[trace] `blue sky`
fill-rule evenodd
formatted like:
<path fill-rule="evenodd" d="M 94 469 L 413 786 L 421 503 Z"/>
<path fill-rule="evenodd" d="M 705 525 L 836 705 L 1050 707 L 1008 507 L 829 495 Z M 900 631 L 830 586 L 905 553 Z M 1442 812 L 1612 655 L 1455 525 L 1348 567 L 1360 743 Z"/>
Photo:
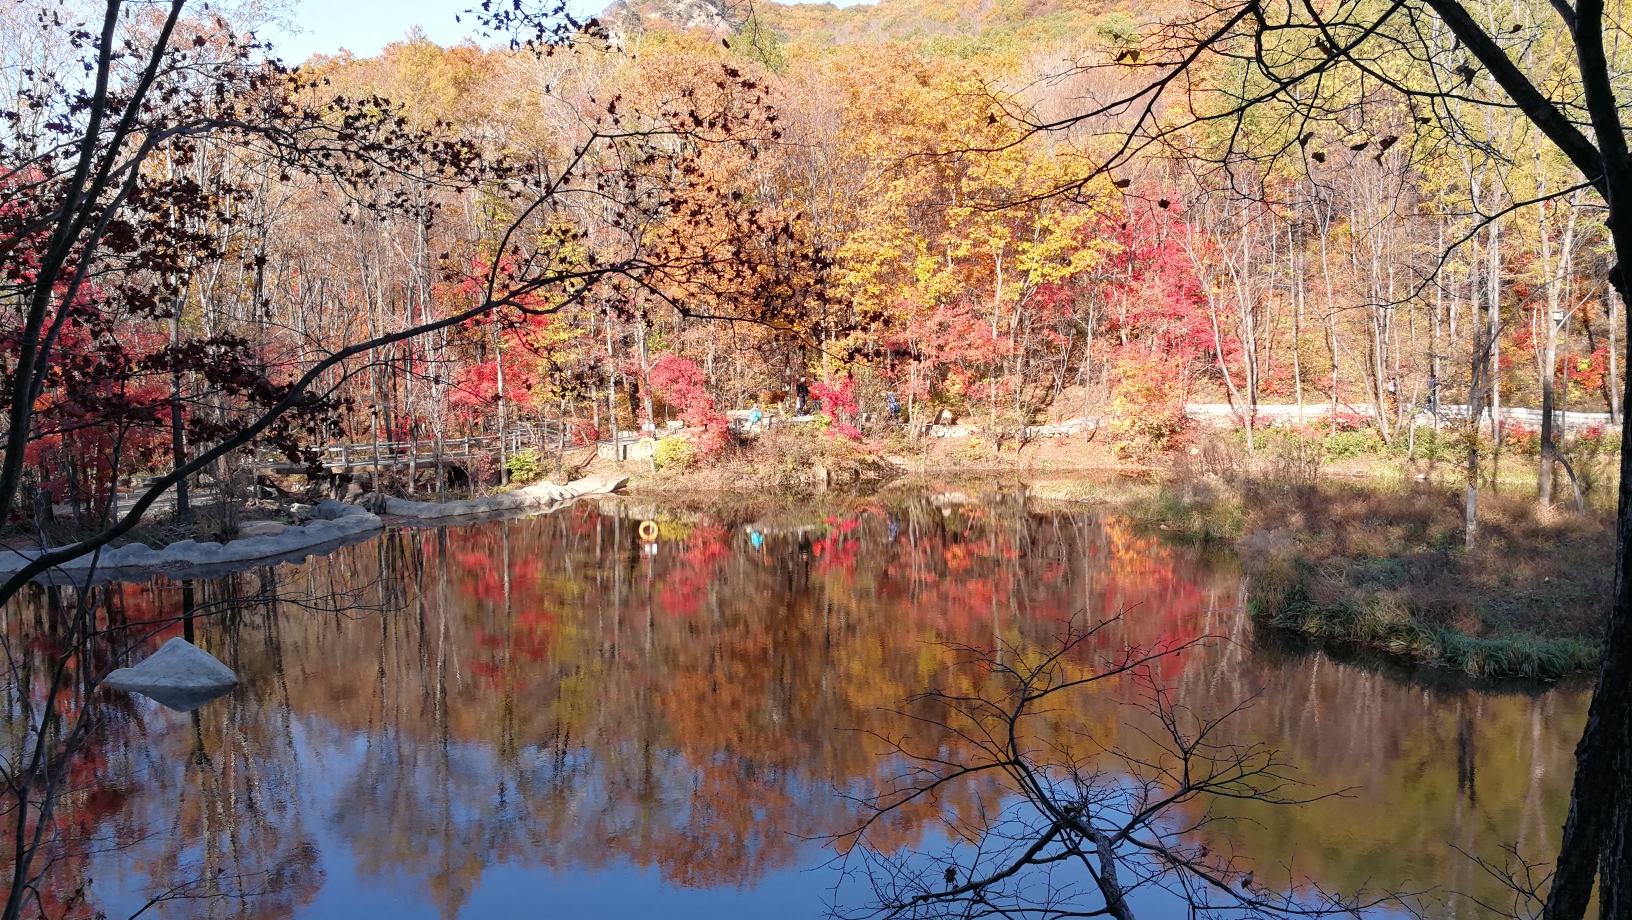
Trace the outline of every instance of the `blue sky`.
<path fill-rule="evenodd" d="M 267 30 L 263 37 L 271 40 L 277 53 L 287 62 L 297 63 L 316 53 L 333 53 L 345 47 L 360 56 L 374 55 L 387 43 L 401 39 L 412 27 L 417 26 L 433 41 L 446 46 L 468 37 L 480 38 L 474 17 L 465 15 L 462 22 L 455 21 L 464 11 L 479 4 L 480 0 L 293 0 L 286 26 Z M 582 12 L 597 11 L 609 4 L 610 0 L 576 0 L 574 6 Z"/>
<path fill-rule="evenodd" d="M 286 25 L 263 31 L 263 38 L 271 40 L 278 55 L 288 63 L 298 63 L 317 53 L 331 54 L 345 48 L 362 57 L 377 54 L 386 44 L 401 39 L 416 25 L 434 42 L 446 46 L 468 38 L 481 39 L 475 18 L 463 12 L 480 4 L 481 0 L 287 0 Z M 612 0 L 569 0 L 573 12 L 582 17 L 596 14 L 611 4 Z M 859 0 L 835 0 L 841 7 Z"/>

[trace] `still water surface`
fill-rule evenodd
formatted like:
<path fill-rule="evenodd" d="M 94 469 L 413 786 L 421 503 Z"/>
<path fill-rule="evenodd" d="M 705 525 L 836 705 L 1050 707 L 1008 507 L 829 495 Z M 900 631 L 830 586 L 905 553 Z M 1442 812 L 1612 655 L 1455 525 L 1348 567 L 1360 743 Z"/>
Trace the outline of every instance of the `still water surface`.
<path fill-rule="evenodd" d="M 1577 688 L 1479 688 L 1427 675 L 1401 675 L 1257 640 L 1241 609 L 1242 581 L 1227 554 L 1183 547 L 1111 515 L 1031 509 L 1013 498 L 969 505 L 917 496 L 755 522 L 717 512 L 672 515 L 648 545 L 636 525 L 652 512 L 582 505 L 547 517 L 395 532 L 317 560 L 196 586 L 201 604 L 250 597 L 199 623 L 199 642 L 241 674 L 238 691 L 187 715 L 141 700 L 122 706 L 74 803 L 74 820 L 99 846 L 64 861 L 58 872 L 84 876 L 93 907 L 122 918 L 166 890 L 219 896 L 166 901 L 147 915 L 331 918 L 580 917 L 817 918 L 835 897 L 854 906 L 867 892 L 841 888 L 824 837 L 855 825 L 854 794 L 886 781 L 894 767 L 876 736 L 900 725 L 894 706 L 945 677 L 956 645 L 1046 646 L 1064 621 L 1123 616 L 1101 644 L 1227 636 L 1162 663 L 1155 676 L 1190 707 L 1217 712 L 1257 695 L 1228 729 L 1232 738 L 1270 743 L 1315 791 L 1346 794 L 1301 806 L 1231 805 L 1230 843 L 1271 883 L 1293 874 L 1332 889 L 1427 889 L 1440 916 L 1481 916 L 1466 894 L 1495 899 L 1501 894 L 1462 852 L 1500 860 L 1505 843 L 1538 857 L 1556 844 L 1587 695 Z M 1071 715 L 1098 741 L 1114 746 L 1128 730 L 1129 708 L 1115 690 Z M 159 580 L 125 587 L 118 604 L 132 619 L 178 612 L 179 586 Z M 908 817 L 892 823 L 880 843 L 905 848 L 933 844 L 936 825 Z"/>

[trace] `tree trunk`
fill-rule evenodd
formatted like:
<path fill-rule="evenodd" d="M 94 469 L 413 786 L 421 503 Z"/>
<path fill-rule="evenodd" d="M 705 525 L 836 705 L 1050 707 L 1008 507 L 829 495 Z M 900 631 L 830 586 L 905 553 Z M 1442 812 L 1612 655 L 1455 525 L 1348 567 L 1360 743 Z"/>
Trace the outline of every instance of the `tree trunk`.
<path fill-rule="evenodd" d="M 1624 417 L 1620 412 L 1621 399 L 1616 387 L 1620 380 L 1619 374 L 1616 335 L 1618 328 L 1621 299 L 1618 292 L 1612 291 L 1608 297 L 1610 305 L 1609 339 L 1608 348 L 1608 374 L 1606 378 L 1609 392 L 1609 410 L 1612 424 L 1622 424 Z"/>
<path fill-rule="evenodd" d="M 1554 501 L 1552 497 L 1555 457 L 1553 412 L 1555 395 L 1554 369 L 1556 365 L 1557 327 L 1549 312 L 1546 322 L 1547 330 L 1540 378 L 1542 407 L 1540 457 L 1538 475 L 1538 501 L 1541 507 L 1550 507 Z"/>
<path fill-rule="evenodd" d="M 1543 269 L 1546 274 L 1546 332 L 1540 379 L 1542 395 L 1541 449 L 1538 474 L 1538 502 L 1543 507 L 1550 507 L 1553 502 L 1557 433 L 1554 426 L 1555 392 L 1558 341 L 1560 325 L 1567 321 L 1568 282 L 1573 272 L 1573 255 L 1578 193 L 1558 204 L 1569 209 L 1556 256 L 1553 251 L 1550 222 L 1546 218 L 1545 204 L 1539 210 L 1539 235 Z"/>
<path fill-rule="evenodd" d="M 174 468 L 178 469 L 186 464 L 187 456 L 184 424 L 182 416 L 182 374 L 172 363 L 171 378 L 171 445 Z M 182 478 L 176 484 L 176 502 L 175 517 L 178 522 L 188 522 L 191 518 L 186 478 Z M 170 343 L 173 349 L 179 346 L 180 330 L 180 316 L 183 305 L 183 297 L 177 296 L 170 319 Z M 118 495 L 115 478 L 114 496 Z"/>
<path fill-rule="evenodd" d="M 1297 408 L 1296 422 L 1300 429 L 1304 421 L 1304 399 L 1301 362 L 1301 339 L 1305 300 L 1305 280 L 1301 253 L 1295 234 L 1295 223 L 1288 221 L 1288 267 L 1290 282 L 1293 286 L 1291 292 L 1294 301 L 1292 339 L 1293 378 L 1295 403 Z"/>
<path fill-rule="evenodd" d="M 1479 458 L 1477 448 L 1469 447 L 1467 458 L 1467 481 L 1465 489 L 1465 547 L 1470 550 L 1474 549 L 1477 533 L 1477 501 L 1478 497 L 1477 486 Z"/>
<path fill-rule="evenodd" d="M 605 317 L 606 327 L 608 414 L 612 459 L 616 462 L 624 459 L 619 452 L 619 425 L 617 401 L 617 379 L 611 307 L 608 303 Z"/>
<path fill-rule="evenodd" d="M 1487 297 L 1489 314 L 1488 373 L 1490 384 L 1490 398 L 1492 434 L 1495 454 L 1499 456 L 1502 443 L 1500 385 L 1500 354 L 1499 349 L 1501 282 L 1501 269 L 1500 222 L 1493 220 L 1490 225 L 1487 251 L 1488 265 Z"/>
<path fill-rule="evenodd" d="M 1632 580 L 1627 579 L 1632 553 L 1632 426 L 1622 427 L 1617 527 L 1617 554 L 1614 602 L 1604 640 L 1604 652 L 1582 737 L 1576 748 L 1576 768 L 1570 806 L 1543 920 L 1582 920 L 1591 899 L 1595 876 L 1600 880 L 1599 917 L 1619 920 L 1632 916 Z M 1614 207 L 1616 200 L 1632 200 L 1632 185 L 1621 175 L 1608 196 L 1611 205 L 1609 223 L 1618 253 L 1632 249 L 1632 224 Z M 1623 301 L 1628 294 L 1623 262 L 1611 270 L 1611 283 Z M 1628 381 L 1622 380 L 1621 417 L 1626 418 Z"/>
<path fill-rule="evenodd" d="M 497 427 L 498 441 L 499 473 L 501 484 L 509 484 L 509 473 L 507 467 L 507 421 L 505 383 L 502 344 L 502 336 L 495 322 L 494 327 L 494 345 L 495 353 L 498 423 Z"/>
<path fill-rule="evenodd" d="M 1485 373 L 1489 365 L 1491 352 L 1487 342 L 1481 340 L 1481 324 L 1475 320 L 1468 323 L 1471 341 L 1470 354 L 1470 378 L 1467 401 L 1467 418 L 1464 426 L 1467 454 L 1465 510 L 1465 545 L 1470 551 L 1474 547 L 1477 534 L 1477 497 L 1479 473 L 1478 435 L 1486 382 Z M 1475 318 L 1479 315 L 1475 272 L 1469 272 L 1470 311 Z"/>

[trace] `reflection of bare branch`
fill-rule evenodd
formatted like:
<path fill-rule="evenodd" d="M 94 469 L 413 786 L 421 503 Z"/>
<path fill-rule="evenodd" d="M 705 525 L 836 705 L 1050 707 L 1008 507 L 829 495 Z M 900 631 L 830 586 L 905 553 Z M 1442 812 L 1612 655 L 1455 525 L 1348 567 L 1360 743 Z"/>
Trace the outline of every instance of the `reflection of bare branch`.
<path fill-rule="evenodd" d="M 878 735 L 904 767 L 893 782 L 863 803 L 868 807 L 858 827 L 843 837 L 845 882 L 865 882 L 872 896 L 864 907 L 836 911 L 852 918 L 1002 917 L 1047 919 L 1101 916 L 1132 920 L 1135 899 L 1168 898 L 1186 906 L 1192 916 L 1333 916 L 1400 902 L 1398 896 L 1339 895 L 1308 886 L 1279 892 L 1260 885 L 1236 854 L 1213 850 L 1204 829 L 1218 821 L 1209 808 L 1215 800 L 1243 800 L 1293 806 L 1344 793 L 1308 793 L 1276 751 L 1265 745 L 1225 740 L 1221 728 L 1251 703 L 1241 702 L 1220 716 L 1209 716 L 1177 703 L 1151 667 L 1206 640 L 1123 648 L 1105 659 L 1090 661 L 1088 642 L 1115 619 L 1086 628 L 1069 622 L 1059 642 L 1044 654 L 1013 648 L 959 648 L 968 691 L 934 690 L 910 699 L 901 713 L 907 726 L 893 736 Z M 1123 679 L 1142 687 L 1149 723 L 1133 729 L 1134 746 L 1105 745 L 1077 724 L 1098 685 Z M 894 852 L 878 837 L 888 824 L 913 809 L 934 809 L 948 841 L 940 853 Z M 914 726 L 932 727 L 933 748 L 914 739 Z"/>
<path fill-rule="evenodd" d="M 1553 873 L 1548 863 L 1530 861 L 1521 856 L 1516 847 L 1509 845 L 1502 847 L 1506 857 L 1500 866 L 1452 845 L 1455 849 L 1512 895 L 1512 902 L 1503 907 L 1462 892 L 1468 899 L 1493 915 L 1511 920 L 1527 920 L 1540 916 L 1545 905 L 1545 890 L 1551 885 Z"/>

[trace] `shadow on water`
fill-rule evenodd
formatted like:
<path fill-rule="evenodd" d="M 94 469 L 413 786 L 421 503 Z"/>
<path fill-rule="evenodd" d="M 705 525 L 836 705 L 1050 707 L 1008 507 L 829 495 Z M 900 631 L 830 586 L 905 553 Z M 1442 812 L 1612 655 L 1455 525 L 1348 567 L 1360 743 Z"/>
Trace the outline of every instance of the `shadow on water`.
<path fill-rule="evenodd" d="M 1581 688 L 1468 685 L 1447 674 L 1405 673 L 1254 637 L 1235 566 L 1106 514 L 1028 511 L 1023 501 L 966 501 L 905 494 L 769 512 L 586 505 L 531 519 L 395 531 L 320 559 L 197 583 L 196 640 L 239 674 L 236 691 L 188 716 L 105 690 L 86 703 L 106 708 L 94 749 L 75 769 L 54 885 L 87 895 L 69 914 L 126 916 L 162 892 L 158 916 L 440 917 L 549 914 L 821 917 L 838 879 L 821 838 L 858 821 L 856 798 L 894 776 L 883 735 L 901 730 L 900 703 L 928 687 L 957 686 L 959 646 L 1046 648 L 1064 623 L 1122 618 L 1088 654 L 1111 654 L 1123 644 L 1219 637 L 1154 667 L 1152 676 L 1192 708 L 1221 710 L 1255 699 L 1228 727 L 1231 740 L 1273 745 L 1313 788 L 1345 794 L 1295 808 L 1221 802 L 1218 837 L 1260 867 L 1261 879 L 1308 877 L 1335 891 L 1366 885 L 1493 894 L 1462 851 L 1497 858 L 1508 843 L 1533 856 L 1551 849 L 1567 803 L 1572 748 L 1586 712 Z M 1106 745 L 1138 746 L 1136 688 L 1121 685 L 1061 713 L 1064 726 Z M 181 586 L 158 578 L 110 593 L 109 620 L 152 624 L 149 649 L 180 633 Z M 938 839 L 938 809 L 972 808 L 974 791 L 896 816 L 880 840 L 904 853 Z M 43 624 L 44 588 L 6 616 L 14 639 Z M 957 737 L 918 725 L 929 742 L 957 746 Z M 1476 915 L 1469 901 L 1447 895 L 1458 916 Z"/>

